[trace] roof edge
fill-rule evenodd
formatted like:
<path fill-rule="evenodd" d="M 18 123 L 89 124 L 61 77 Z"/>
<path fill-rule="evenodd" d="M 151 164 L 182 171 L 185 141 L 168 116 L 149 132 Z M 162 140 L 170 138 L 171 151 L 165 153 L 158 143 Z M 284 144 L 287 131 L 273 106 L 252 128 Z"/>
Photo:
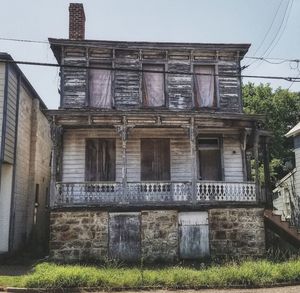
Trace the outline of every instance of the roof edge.
<path fill-rule="evenodd" d="M 28 89 L 29 89 L 33 96 L 39 100 L 42 107 L 42 109 L 48 110 L 46 109 L 48 109 L 46 105 L 40 96 L 29 81 L 18 65 L 15 63 L 9 63 L 21 76 L 23 81 Z M 14 61 L 13 57 L 8 53 L 4 52 L 0 52 L 0 59 L 12 61 Z"/>

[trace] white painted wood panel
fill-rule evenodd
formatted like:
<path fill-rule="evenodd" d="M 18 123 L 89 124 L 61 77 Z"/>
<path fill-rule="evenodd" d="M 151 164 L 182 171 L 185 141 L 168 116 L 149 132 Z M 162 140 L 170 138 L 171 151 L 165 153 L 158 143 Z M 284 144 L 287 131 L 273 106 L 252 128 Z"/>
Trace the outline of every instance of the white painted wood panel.
<path fill-rule="evenodd" d="M 239 138 L 238 136 L 225 136 L 223 140 L 223 156 L 225 181 L 232 182 L 242 182 L 243 180 L 243 168 L 242 155 Z"/>
<path fill-rule="evenodd" d="M 85 145 L 86 139 L 91 138 L 116 138 L 116 181 L 122 181 L 122 167 L 123 163 L 122 158 L 122 143 L 120 137 L 116 133 L 115 129 L 91 129 L 89 130 L 66 130 L 64 134 L 63 149 L 62 172 L 62 181 L 81 182 L 85 181 Z"/>
<path fill-rule="evenodd" d="M 179 228 L 179 244 L 180 258 L 185 259 L 194 259 L 209 256 L 209 237 L 208 214 L 205 210 L 202 212 L 182 212 L 178 214 Z"/>
<path fill-rule="evenodd" d="M 0 229 L 1 233 L 0 242 L 0 253 L 8 252 L 9 240 L 10 218 L 10 209 L 12 190 L 13 165 L 8 164 L 3 164 L 1 168 L 1 182 L 0 189 L 1 187 L 0 194 Z"/>

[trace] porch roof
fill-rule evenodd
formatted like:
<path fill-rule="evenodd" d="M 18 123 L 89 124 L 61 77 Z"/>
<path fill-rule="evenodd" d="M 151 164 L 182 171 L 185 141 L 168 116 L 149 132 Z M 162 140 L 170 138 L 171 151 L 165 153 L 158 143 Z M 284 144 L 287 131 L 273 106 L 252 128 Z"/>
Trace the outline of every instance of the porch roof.
<path fill-rule="evenodd" d="M 265 119 L 265 115 L 256 115 L 240 113 L 219 112 L 189 111 L 185 111 L 157 109 L 128 109 L 124 110 L 104 109 L 98 110 L 88 108 L 90 109 L 68 109 L 48 110 L 44 111 L 49 118 L 58 125 L 74 127 L 91 126 L 108 126 L 121 125 L 125 123 L 129 126 L 154 126 L 167 127 L 190 126 L 192 118 L 196 126 L 217 128 L 221 127 L 252 128 L 258 123 L 263 123 Z"/>

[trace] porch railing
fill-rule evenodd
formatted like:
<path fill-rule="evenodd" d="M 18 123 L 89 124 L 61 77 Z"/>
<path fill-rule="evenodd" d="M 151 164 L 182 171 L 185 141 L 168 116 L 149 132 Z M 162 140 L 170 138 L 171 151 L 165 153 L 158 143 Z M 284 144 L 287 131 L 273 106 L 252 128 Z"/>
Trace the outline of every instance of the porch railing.
<path fill-rule="evenodd" d="M 238 183 L 234 182 L 198 181 L 194 187 L 191 182 L 129 182 L 125 184 L 114 182 L 60 182 L 56 183 L 56 195 L 54 201 L 54 206 L 92 205 L 98 204 L 101 205 L 116 205 L 133 204 L 137 205 L 166 204 L 186 204 L 190 205 L 202 203 L 231 201 L 244 202 L 255 202 L 257 199 L 257 191 L 255 182 L 246 182 Z"/>

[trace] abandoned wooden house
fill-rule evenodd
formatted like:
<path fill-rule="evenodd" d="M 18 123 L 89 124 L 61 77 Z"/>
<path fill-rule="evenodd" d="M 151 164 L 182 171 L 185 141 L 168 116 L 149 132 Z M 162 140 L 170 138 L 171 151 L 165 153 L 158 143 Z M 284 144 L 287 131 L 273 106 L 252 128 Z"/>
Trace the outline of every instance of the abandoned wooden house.
<path fill-rule="evenodd" d="M 10 55 L 6 53 L 0 53 L 0 170 L 0 256 L 14 253 L 23 248 L 30 241 L 32 251 L 43 253 L 48 240 L 48 211 L 46 207 L 49 196 L 50 170 L 51 142 L 49 122 L 43 112 L 46 106 Z"/>
<path fill-rule="evenodd" d="M 265 198 L 257 178 L 252 180 L 250 158 L 255 158 L 255 168 L 258 168 L 259 148 L 266 151 L 266 132 L 261 128 L 263 117 L 256 115 L 247 115 L 243 113 L 241 90 L 240 63 L 250 44 L 162 43 L 85 40 L 85 16 L 82 4 L 76 3 L 69 6 L 70 20 L 69 39 L 49 39 L 52 50 L 60 66 L 61 88 L 61 103 L 59 109 L 46 111 L 51 121 L 54 144 L 51 189 L 51 223 L 50 248 L 52 257 L 57 260 L 67 261 L 88 259 L 115 258 L 127 261 L 173 261 L 179 259 L 194 259 L 223 256 L 259 256 L 265 252 L 265 237 L 263 215 Z"/>

